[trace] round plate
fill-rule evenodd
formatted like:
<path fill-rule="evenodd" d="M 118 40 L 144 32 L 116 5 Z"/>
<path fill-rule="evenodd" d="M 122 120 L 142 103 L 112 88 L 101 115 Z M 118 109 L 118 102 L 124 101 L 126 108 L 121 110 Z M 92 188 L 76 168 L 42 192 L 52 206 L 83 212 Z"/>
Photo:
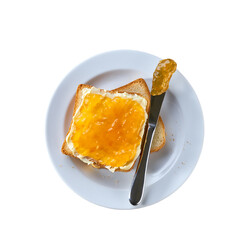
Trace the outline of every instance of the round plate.
<path fill-rule="evenodd" d="M 137 206 L 132 206 L 129 202 L 129 197 L 130 189 L 136 166 L 129 172 L 118 172 L 112 173 L 105 169 L 96 169 L 78 160 L 65 155 L 61 153 L 61 147 L 64 140 L 70 124 L 73 110 L 75 94 L 78 84 L 88 84 L 100 88 L 110 90 L 126 84 L 138 78 L 144 78 L 151 89 L 152 74 L 160 59 L 152 55 L 141 52 L 126 50 L 114 51 L 96 56 L 82 63 L 70 72 L 57 89 L 52 99 L 48 110 L 46 128 L 47 147 L 54 165 L 57 171 L 69 187 L 79 195 L 91 202 L 101 206 L 118 209 L 127 209 L 138 208 L 151 205 L 163 199 L 172 193 L 184 183 L 193 170 L 198 160 L 202 147 L 203 142 L 204 128 L 202 112 L 197 96 L 188 82 L 179 71 L 175 72 L 170 82 L 170 86 L 165 97 L 160 114 L 164 122 L 166 131 L 166 145 L 159 151 L 150 155 L 146 178 L 145 190 L 142 202 Z"/>

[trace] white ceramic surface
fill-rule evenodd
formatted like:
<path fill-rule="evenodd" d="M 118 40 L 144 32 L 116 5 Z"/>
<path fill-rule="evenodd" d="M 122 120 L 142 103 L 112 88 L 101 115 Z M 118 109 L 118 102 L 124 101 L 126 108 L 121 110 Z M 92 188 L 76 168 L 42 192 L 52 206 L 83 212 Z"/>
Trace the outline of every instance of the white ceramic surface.
<path fill-rule="evenodd" d="M 61 153 L 61 147 L 69 126 L 71 120 L 73 108 L 75 92 L 79 84 L 86 83 L 96 87 L 110 90 L 130 82 L 138 78 L 144 78 L 151 89 L 151 84 L 152 74 L 160 58 L 142 52 L 127 50 L 119 50 L 105 53 L 94 57 L 84 62 L 72 70 L 61 83 L 57 89 L 50 103 L 47 115 L 46 132 L 47 146 L 52 161 L 58 173 L 70 188 L 82 197 L 95 204 L 106 207 L 118 209 L 131 209 L 143 207 L 151 205 L 163 199 L 172 193 L 184 183 L 193 170 L 197 162 L 202 148 L 204 132 L 204 126 L 202 112 L 197 96 L 188 82 L 179 71 L 175 72 L 170 82 L 170 86 L 165 98 L 160 114 L 164 122 L 167 135 L 166 140 L 166 144 L 163 149 L 156 153 L 152 153 L 150 157 L 148 166 L 144 196 L 140 205 L 134 207 L 129 202 L 129 193 L 132 180 L 136 167 L 129 172 L 118 172 L 112 173 L 104 169 L 96 169 L 70 157 L 66 156 Z"/>

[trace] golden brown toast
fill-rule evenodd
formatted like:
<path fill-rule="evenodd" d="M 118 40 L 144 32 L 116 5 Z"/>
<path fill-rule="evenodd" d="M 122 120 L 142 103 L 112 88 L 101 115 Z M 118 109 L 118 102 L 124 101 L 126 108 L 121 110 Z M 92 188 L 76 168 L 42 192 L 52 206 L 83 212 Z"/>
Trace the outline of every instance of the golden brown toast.
<path fill-rule="evenodd" d="M 150 100 L 151 96 L 147 85 L 144 79 L 140 78 L 121 87 L 115 89 L 107 92 L 114 93 L 118 92 L 121 93 L 125 92 L 131 94 L 135 94 L 139 95 L 143 97 L 147 100 L 146 112 L 149 114 L 150 104 Z M 157 137 L 152 141 L 156 143 L 151 147 L 151 152 L 160 150 L 161 147 L 163 147 L 165 140 L 165 135 L 164 126 L 163 122 L 161 118 L 159 118 L 159 123 L 156 129 L 156 131 Z M 75 98 L 75 102 L 74 106 L 73 115 L 74 116 L 76 111 L 81 104 L 82 100 L 82 90 L 86 88 L 92 88 L 92 86 L 84 84 L 80 84 L 77 89 Z M 66 140 L 64 140 L 62 147 L 62 151 L 63 153 L 72 157 L 76 158 L 71 151 L 68 146 Z M 105 167 L 95 162 L 91 165 L 96 168 L 103 168 Z M 118 169 L 115 171 L 129 171 L 133 168 L 135 161 L 134 161 L 132 166 L 128 170 L 124 170 Z M 72 123 L 73 119 L 70 125 L 69 130 L 66 136 L 67 136 L 71 128 Z M 144 135 L 143 138 L 144 140 Z"/>

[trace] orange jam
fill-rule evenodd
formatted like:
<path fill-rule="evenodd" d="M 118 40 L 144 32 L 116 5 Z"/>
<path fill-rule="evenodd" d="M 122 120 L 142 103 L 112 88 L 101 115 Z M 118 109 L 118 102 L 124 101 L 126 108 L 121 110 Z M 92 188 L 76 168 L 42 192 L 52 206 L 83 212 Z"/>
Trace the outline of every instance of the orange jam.
<path fill-rule="evenodd" d="M 173 74 L 176 70 L 177 66 L 176 62 L 170 59 L 163 59 L 165 60 L 161 60 L 157 66 L 153 74 L 152 88 L 151 93 L 153 95 L 159 95 L 167 91 L 167 90 L 169 86 L 169 82 Z"/>
<path fill-rule="evenodd" d="M 105 166 L 118 167 L 123 166 L 133 160 L 137 152 L 137 148 L 141 143 L 141 138 L 140 133 L 145 122 L 145 111 L 139 103 L 133 99 L 117 97 L 111 98 L 97 94 L 89 93 L 85 97 L 81 106 L 74 118 L 74 128 L 71 140 L 77 152 L 82 155 L 93 159 L 98 163 Z"/>

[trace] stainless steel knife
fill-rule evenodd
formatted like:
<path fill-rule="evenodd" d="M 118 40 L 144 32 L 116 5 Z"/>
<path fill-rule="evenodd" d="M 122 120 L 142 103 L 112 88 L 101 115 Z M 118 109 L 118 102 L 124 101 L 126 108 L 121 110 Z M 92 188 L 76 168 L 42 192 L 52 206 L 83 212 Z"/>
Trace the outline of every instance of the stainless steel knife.
<path fill-rule="evenodd" d="M 152 141 L 156 127 L 160 111 L 172 74 L 176 71 L 176 64 L 173 60 L 169 59 L 164 60 L 160 61 L 153 75 L 153 84 L 151 94 L 151 103 L 148 123 L 146 136 L 139 162 L 134 177 L 131 189 L 130 196 L 129 200 L 132 205 L 136 205 L 140 203 L 141 199 L 142 199 L 145 179 L 150 150 Z"/>
<path fill-rule="evenodd" d="M 152 96 L 151 94 L 151 103 L 149 119 L 147 131 L 147 133 L 144 146 L 137 168 L 132 185 L 130 196 L 130 202 L 132 205 L 136 205 L 140 202 L 142 198 L 145 179 L 145 178 L 149 156 L 151 145 L 155 130 L 160 111 L 165 94 L 165 93 L 160 94 L 162 95 Z"/>

